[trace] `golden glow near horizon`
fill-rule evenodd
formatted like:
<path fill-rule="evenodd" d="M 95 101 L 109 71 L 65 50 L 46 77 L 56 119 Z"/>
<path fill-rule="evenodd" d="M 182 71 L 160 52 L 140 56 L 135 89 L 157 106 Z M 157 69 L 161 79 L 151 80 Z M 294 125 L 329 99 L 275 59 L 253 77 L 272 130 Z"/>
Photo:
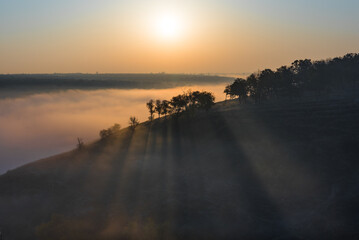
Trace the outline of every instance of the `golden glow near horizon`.
<path fill-rule="evenodd" d="M 67 1 L 19 1 L 0 1 L 0 73 L 46 73 L 61 72 L 106 73 L 137 72 L 204 73 L 252 72 L 259 69 L 279 67 L 300 58 L 322 59 L 343 55 L 349 52 L 359 52 L 359 17 L 355 11 L 359 6 L 359 1 L 346 2 L 317 0 L 309 8 L 305 1 L 287 1 L 275 2 L 264 0 L 241 0 L 235 1 L 209 0 L 132 0 L 114 1 L 110 0 L 98 1 L 77 0 Z"/>

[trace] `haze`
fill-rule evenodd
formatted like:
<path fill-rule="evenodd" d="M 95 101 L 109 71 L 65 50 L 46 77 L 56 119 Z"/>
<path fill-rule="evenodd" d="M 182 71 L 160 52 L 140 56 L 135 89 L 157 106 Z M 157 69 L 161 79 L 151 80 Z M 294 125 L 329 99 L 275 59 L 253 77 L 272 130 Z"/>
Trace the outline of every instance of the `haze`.
<path fill-rule="evenodd" d="M 84 90 L 73 90 L 20 96 L 3 99 L 0 98 L 0 174 L 26 163 L 76 148 L 76 137 L 82 138 L 87 144 L 99 138 L 99 131 L 119 122 L 122 127 L 128 127 L 129 116 L 137 116 L 141 121 L 145 121 L 149 118 L 145 104 L 150 98 L 169 99 L 175 95 L 191 90 L 205 90 L 213 92 L 219 101 L 224 100 L 223 91 L 225 84 L 218 85 L 186 86 L 168 89 L 135 89 L 117 90 L 113 89 L 88 91 Z"/>
<path fill-rule="evenodd" d="M 0 1 L 0 73 L 5 73 L 102 72 L 155 72 L 202 73 L 214 72 L 225 73 L 251 72 L 265 67 L 272 68 L 287 64 L 295 59 L 309 58 L 314 59 L 322 59 L 359 51 L 359 16 L 357 12 L 359 8 L 359 2 L 355 0 L 337 1 L 333 0 L 297 1 L 238 0 L 154 1 L 127 0 L 123 1 L 106 0 L 102 1 L 74 0 L 54 1 L 36 0 L 32 1 L 20 0 Z"/>

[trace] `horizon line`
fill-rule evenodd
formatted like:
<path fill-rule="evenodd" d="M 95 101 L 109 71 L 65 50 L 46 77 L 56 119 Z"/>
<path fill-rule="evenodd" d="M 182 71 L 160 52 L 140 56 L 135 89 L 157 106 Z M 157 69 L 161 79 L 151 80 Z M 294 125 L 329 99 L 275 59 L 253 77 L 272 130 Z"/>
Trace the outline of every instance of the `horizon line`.
<path fill-rule="evenodd" d="M 126 74 L 161 74 L 174 75 L 178 74 L 185 75 L 214 75 L 225 74 L 230 75 L 228 74 L 237 75 L 243 75 L 250 74 L 250 72 L 200 72 L 196 73 L 174 72 L 117 72 L 119 73 L 111 72 L 61 72 L 54 72 L 52 73 L 44 72 L 42 73 L 0 73 L 0 75 L 67 75 L 76 74 L 81 75 L 79 74 L 86 75 L 102 75 L 109 74 L 107 75 Z"/>

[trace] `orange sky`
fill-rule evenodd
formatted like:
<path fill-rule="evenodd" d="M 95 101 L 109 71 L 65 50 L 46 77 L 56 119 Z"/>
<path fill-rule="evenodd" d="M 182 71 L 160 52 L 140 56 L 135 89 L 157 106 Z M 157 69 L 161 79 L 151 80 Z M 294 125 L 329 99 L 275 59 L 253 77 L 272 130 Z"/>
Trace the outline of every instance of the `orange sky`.
<path fill-rule="evenodd" d="M 17 0 L 15 1 L 1 1 L 0 6 L 0 73 L 100 72 L 104 73 L 141 72 L 194 73 L 227 73 L 251 72 L 267 67 L 272 68 L 291 63 L 294 59 L 303 58 L 320 59 L 344 55 L 349 52 L 359 52 L 359 18 L 355 11 L 359 6 L 357 1 L 347 0 L 340 3 L 330 0 L 302 1 L 298 3 L 280 0 L 270 3 L 264 0 L 222 0 L 167 1 L 153 0 L 116 1 L 112 0 L 96 1 L 92 0 L 34 1 Z M 165 31 L 171 31 L 170 37 Z"/>

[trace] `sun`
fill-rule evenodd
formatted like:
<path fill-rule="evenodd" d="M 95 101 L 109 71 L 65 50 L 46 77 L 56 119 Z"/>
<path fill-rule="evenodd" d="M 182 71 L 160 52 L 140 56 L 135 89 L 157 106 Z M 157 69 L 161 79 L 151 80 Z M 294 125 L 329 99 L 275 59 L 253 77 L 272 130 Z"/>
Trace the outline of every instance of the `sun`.
<path fill-rule="evenodd" d="M 160 38 L 167 40 L 174 40 L 179 38 L 183 32 L 183 22 L 179 16 L 172 13 L 166 13 L 158 16 L 155 23 L 156 33 Z"/>

